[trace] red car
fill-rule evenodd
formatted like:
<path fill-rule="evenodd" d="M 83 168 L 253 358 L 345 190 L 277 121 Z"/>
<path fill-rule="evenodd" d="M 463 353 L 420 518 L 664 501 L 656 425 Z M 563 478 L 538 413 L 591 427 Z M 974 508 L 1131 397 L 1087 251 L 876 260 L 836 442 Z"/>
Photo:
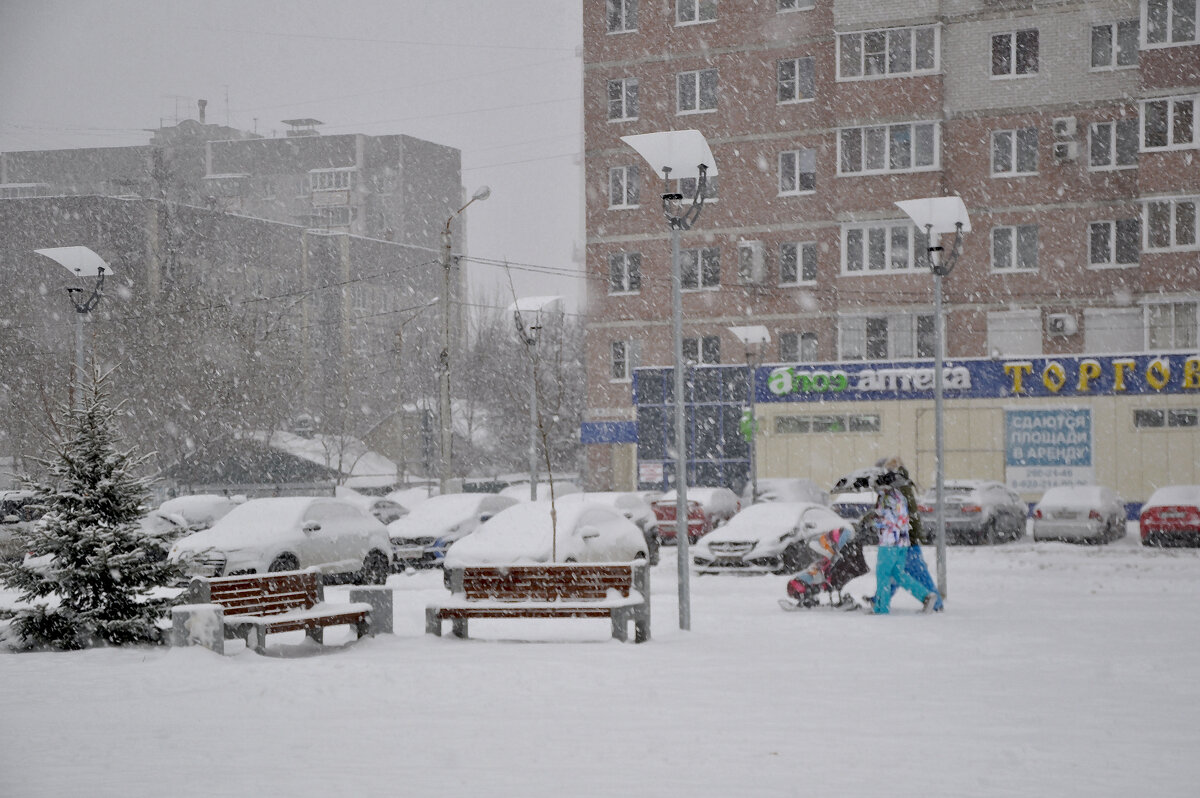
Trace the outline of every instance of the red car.
<path fill-rule="evenodd" d="M 655 527 L 659 541 L 664 544 L 675 542 L 677 530 L 676 498 L 654 501 L 652 505 L 655 517 Z M 712 531 L 713 527 L 711 520 L 701 505 L 696 501 L 688 500 L 688 535 L 689 543 L 695 543 L 700 537 Z"/>
<path fill-rule="evenodd" d="M 1147 546 L 1180 545 L 1200 546 L 1200 485 L 1181 485 L 1158 488 L 1143 506 L 1139 518 L 1142 543 Z"/>

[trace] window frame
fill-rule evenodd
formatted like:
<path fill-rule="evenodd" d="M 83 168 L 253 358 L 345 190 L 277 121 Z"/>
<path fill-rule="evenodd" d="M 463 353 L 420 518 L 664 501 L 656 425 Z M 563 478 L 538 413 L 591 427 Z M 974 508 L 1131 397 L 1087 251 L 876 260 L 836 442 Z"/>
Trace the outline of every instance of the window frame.
<path fill-rule="evenodd" d="M 813 10 L 815 7 L 815 0 L 777 0 L 776 5 L 776 13 L 789 13 L 799 11 Z"/>
<path fill-rule="evenodd" d="M 835 37 L 835 51 L 836 79 L 840 82 L 867 80 L 875 80 L 936 74 L 941 72 L 940 60 L 941 52 L 941 24 L 872 29 L 837 33 Z M 866 39 L 868 35 L 884 34 L 884 73 L 867 74 L 867 60 Z M 933 66 L 926 68 L 916 67 L 918 31 L 932 30 L 933 40 Z M 898 39 L 902 33 L 907 33 L 908 43 L 908 51 L 912 69 L 892 71 L 893 36 Z M 843 74 L 843 41 L 857 37 L 858 63 L 859 70 L 857 74 Z"/>
<path fill-rule="evenodd" d="M 917 255 L 928 247 L 922 243 L 925 235 L 909 220 L 880 220 L 878 221 L 843 223 L 840 234 L 840 269 L 839 276 L 848 277 L 876 276 L 925 272 L 925 267 L 917 264 Z M 882 268 L 871 268 L 870 259 L 872 248 L 872 230 L 880 230 L 883 237 Z M 850 269 L 850 245 L 851 233 L 861 231 L 862 265 L 859 269 Z M 896 241 L 895 230 L 905 229 L 907 235 L 905 257 L 907 265 L 896 268 Z"/>
<path fill-rule="evenodd" d="M 718 0 L 675 0 L 675 26 L 688 26 L 716 22 L 718 15 Z M 695 17 L 689 21 L 680 19 L 680 12 L 689 5 Z M 705 8 L 711 8 L 711 16 L 707 18 L 700 16 Z"/>
<path fill-rule="evenodd" d="M 1137 54 L 1140 50 L 1141 28 L 1140 20 L 1136 18 L 1129 18 L 1100 23 L 1092 23 L 1089 28 L 1089 71 L 1096 72 L 1136 69 L 1138 65 Z M 1120 37 L 1121 27 L 1130 24 L 1134 25 L 1134 54 L 1132 63 L 1123 64 L 1119 63 L 1121 54 L 1125 52 L 1120 46 Z M 1096 32 L 1101 29 L 1107 29 L 1109 37 L 1110 58 L 1108 63 L 1099 65 L 1095 63 L 1096 59 L 1095 38 Z"/>
<path fill-rule="evenodd" d="M 874 125 L 848 126 L 837 129 L 837 176 L 842 177 L 853 177 L 889 174 L 900 174 L 939 171 L 941 167 L 940 157 L 941 147 L 940 122 L 931 120 L 915 120 L 917 121 Z M 932 133 L 932 162 L 928 165 L 912 166 L 901 168 L 892 167 L 893 129 L 909 127 L 909 144 L 910 164 L 916 161 L 917 127 L 928 127 Z M 883 131 L 884 149 L 881 157 L 887 165 L 881 168 L 866 168 L 870 156 L 868 139 L 869 131 Z M 844 168 L 847 157 L 847 133 L 859 132 L 858 163 L 862 167 L 853 171 Z"/>
<path fill-rule="evenodd" d="M 1038 28 L 1023 28 L 1023 29 L 994 32 L 990 34 L 990 79 L 995 80 L 1006 80 L 1028 78 L 1040 74 L 1040 33 Z M 1020 35 L 1030 33 L 1034 34 L 1035 46 L 1032 68 L 1024 71 L 1019 71 L 1020 63 Z M 1008 52 L 1007 56 L 1009 67 L 1007 72 L 996 72 L 996 49 L 997 39 L 1009 37 Z"/>
<path fill-rule="evenodd" d="M 986 344 L 989 355 L 999 354 L 1005 357 L 1020 357 L 1041 356 L 1044 351 L 1044 341 L 1041 310 L 1035 308 L 992 311 L 986 312 Z M 1006 340 L 1012 343 L 1004 345 Z"/>
<path fill-rule="evenodd" d="M 779 244 L 779 273 L 778 286 L 783 287 L 810 286 L 816 284 L 819 265 L 817 243 L 814 239 L 805 241 L 784 241 Z M 784 252 L 785 247 L 795 247 L 796 280 L 785 280 L 783 271 L 785 259 Z M 811 279 L 805 279 L 806 265 L 811 259 L 812 275 Z M 811 252 L 811 258 L 805 257 Z"/>
<path fill-rule="evenodd" d="M 810 331 L 801 331 L 789 330 L 778 333 L 780 363 L 818 363 L 819 341 L 817 333 Z M 789 357 L 789 350 L 794 350 L 793 355 Z M 811 355 L 806 357 L 806 351 Z"/>
<path fill-rule="evenodd" d="M 333 167 L 308 170 L 309 193 L 317 193 L 343 191 L 351 191 L 355 188 L 357 167 Z"/>
<path fill-rule="evenodd" d="M 612 35 L 637 31 L 638 0 L 606 0 L 606 35 Z M 614 16 L 612 12 L 615 7 L 618 11 L 622 24 L 617 28 L 610 26 Z"/>
<path fill-rule="evenodd" d="M 1142 241 L 1140 216 L 1130 219 L 1115 219 L 1092 221 L 1087 224 L 1087 238 L 1088 268 L 1097 270 L 1112 269 L 1137 268 L 1140 264 L 1141 245 Z M 1136 258 L 1131 261 L 1119 261 L 1119 227 L 1121 223 L 1127 223 L 1133 221 L 1136 225 Z M 1107 228 L 1106 234 L 1109 259 L 1102 261 L 1096 259 L 1094 245 L 1096 229 L 1102 226 Z"/>
<path fill-rule="evenodd" d="M 706 67 L 702 69 L 692 70 L 676 73 L 676 115 L 686 115 L 712 113 L 717 111 L 719 103 L 719 73 L 717 67 Z M 717 77 L 713 90 L 712 107 L 702 107 L 702 85 L 704 73 L 712 73 Z M 681 81 L 686 77 L 694 77 L 694 92 L 696 107 L 687 109 L 681 107 L 683 91 Z"/>
<path fill-rule="evenodd" d="M 793 105 L 812 102 L 815 100 L 815 58 L 811 56 L 795 56 L 797 57 L 779 59 L 776 63 L 776 99 L 777 105 Z M 791 82 L 793 84 L 792 97 L 785 99 L 781 99 L 782 89 L 785 82 L 782 72 L 784 64 L 791 64 L 794 70 Z M 811 91 L 807 97 L 801 96 L 802 78 L 801 62 L 807 62 L 807 74 L 804 76 Z"/>
<path fill-rule="evenodd" d="M 719 176 L 708 175 L 705 181 L 704 203 L 709 204 L 719 201 Z M 676 192 L 682 194 L 689 202 L 695 195 L 697 178 L 682 178 L 675 181 Z"/>
<path fill-rule="evenodd" d="M 934 340 L 936 336 L 921 330 L 923 320 L 927 328 L 937 323 L 932 311 L 927 313 L 915 311 L 907 312 L 864 313 L 840 314 L 837 321 L 838 349 L 838 359 L 844 361 L 879 362 L 901 360 L 925 360 L 935 357 Z M 871 356 L 871 322 L 883 322 L 885 354 L 881 357 Z M 848 351 L 848 339 L 859 332 L 850 327 L 862 327 L 862 352 L 860 357 Z M 922 349 L 922 335 L 927 339 L 929 346 Z M 902 354 L 906 349 L 913 354 Z M 874 345 L 878 347 L 879 341 L 877 337 Z M 901 326 L 908 329 L 894 329 Z M 945 345 L 943 341 L 942 348 L 944 353 Z"/>
<path fill-rule="evenodd" d="M 994 225 L 989 234 L 989 240 L 991 257 L 990 270 L 991 274 L 1024 274 L 1037 273 L 1040 269 L 1040 237 L 1039 224 L 1013 224 L 1011 225 Z M 1018 265 L 1020 249 L 1020 241 L 1021 231 L 1033 228 L 1037 242 L 1035 250 L 1035 261 L 1032 267 Z M 1009 254 L 1012 265 L 1008 267 L 998 267 L 996 260 L 996 233 L 1003 230 L 1011 231 L 1011 237 L 1009 247 Z"/>
<path fill-rule="evenodd" d="M 1200 302 L 1185 299 L 1151 301 L 1144 303 L 1145 321 L 1145 352 L 1165 351 L 1187 351 L 1195 349 L 1200 338 Z M 1171 340 L 1166 345 L 1156 345 L 1154 338 L 1154 326 L 1151 320 L 1156 308 L 1169 308 L 1171 317 L 1168 328 Z M 1180 340 L 1181 336 L 1180 322 L 1177 317 L 1180 306 L 1191 306 L 1192 324 L 1191 328 L 1182 330 L 1184 340 Z"/>
<path fill-rule="evenodd" d="M 1142 253 L 1185 252 L 1200 250 L 1200 200 L 1200 196 L 1180 196 L 1143 199 L 1141 216 L 1142 228 Z M 1170 206 L 1170 217 L 1168 231 L 1169 244 L 1158 246 L 1151 246 L 1152 229 L 1150 224 L 1151 206 L 1166 204 Z M 1192 218 L 1191 241 L 1181 244 L 1178 235 L 1180 225 L 1179 206 L 1183 203 L 1190 203 Z"/>
<path fill-rule="evenodd" d="M 635 209 L 640 207 L 640 170 L 637 164 L 609 167 L 608 190 L 609 210 L 618 210 Z M 613 204 L 614 192 L 614 178 L 617 173 L 623 173 L 622 182 L 623 180 L 622 204 Z M 630 198 L 634 202 L 629 202 Z"/>
<path fill-rule="evenodd" d="M 1022 128 L 993 130 L 991 134 L 991 177 L 1009 177 L 1037 176 L 1039 169 L 1039 139 L 1038 130 L 1036 126 Z M 1031 130 L 1033 134 L 1033 170 L 1019 170 L 1023 148 L 1021 140 L 1022 134 L 1028 134 Z M 1005 171 L 997 170 L 997 137 L 1009 135 L 1008 156 L 1011 168 Z M 1029 145 L 1026 140 L 1025 146 Z"/>
<path fill-rule="evenodd" d="M 698 336 L 684 337 L 682 341 L 683 356 L 686 363 L 697 365 L 720 365 L 721 348 L 719 335 L 702 335 Z M 688 357 L 687 350 L 694 345 L 697 356 L 693 360 Z M 707 355 L 712 354 L 714 342 L 716 351 L 716 360 L 705 359 Z"/>
<path fill-rule="evenodd" d="M 641 253 L 634 251 L 609 252 L 608 259 L 609 268 L 608 291 L 609 296 L 623 296 L 640 294 L 641 285 Z M 614 280 L 614 268 L 618 263 L 620 267 L 620 289 L 614 290 L 616 284 Z"/>
<path fill-rule="evenodd" d="M 680 279 L 681 291 L 686 292 L 711 291 L 719 290 L 721 286 L 720 273 L 721 269 L 720 256 L 720 247 L 708 247 L 688 248 L 680 250 Z M 705 256 L 715 256 L 716 272 L 716 282 L 708 282 L 706 278 L 712 274 L 711 270 L 705 268 Z M 696 286 L 689 286 L 685 280 L 685 266 L 694 270 L 696 277 Z M 691 259 L 694 255 L 695 261 L 694 266 L 685 263 L 685 259 Z"/>
<path fill-rule="evenodd" d="M 632 381 L 632 371 L 630 357 L 630 342 L 624 340 L 610 341 L 610 364 L 609 383 L 626 383 Z M 618 363 L 623 370 L 620 376 L 617 371 Z"/>
<path fill-rule="evenodd" d="M 1200 94 L 1157 97 L 1144 99 L 1139 102 L 1139 120 L 1140 152 L 1160 152 L 1195 149 L 1200 148 L 1200 122 L 1197 118 L 1197 112 L 1200 105 Z M 1165 145 L 1149 145 L 1146 126 L 1148 122 L 1146 110 L 1148 105 L 1167 102 L 1167 111 L 1165 118 L 1167 141 Z M 1177 108 L 1183 102 L 1190 104 L 1191 124 L 1190 141 L 1179 143 L 1175 141 L 1177 130 L 1176 120 Z"/>
<path fill-rule="evenodd" d="M 1138 118 L 1126 118 L 1093 122 L 1089 124 L 1088 139 L 1088 167 L 1090 171 L 1113 171 L 1138 168 L 1138 154 L 1141 148 L 1140 133 L 1140 114 Z M 1133 151 L 1133 163 L 1120 163 L 1118 157 L 1120 150 L 1119 144 L 1121 140 L 1120 131 L 1122 125 L 1132 127 Z M 1098 140 L 1098 130 L 1106 126 L 1109 130 L 1105 137 L 1110 158 L 1108 164 L 1098 164 L 1093 160 L 1094 142 Z"/>
<path fill-rule="evenodd" d="M 781 197 L 810 195 L 816 193 L 816 149 L 808 147 L 799 147 L 794 149 L 780 151 L 777 158 L 777 196 Z M 794 164 L 789 174 L 785 175 L 785 161 L 790 156 Z M 807 160 L 812 160 L 812 172 L 802 171 L 802 163 Z M 785 176 L 794 184 L 795 189 L 785 190 L 784 185 Z M 803 188 L 804 182 L 802 178 L 811 174 L 811 188 Z"/>
<path fill-rule="evenodd" d="M 607 92 L 606 96 L 608 112 L 608 122 L 616 123 L 639 120 L 638 93 L 638 79 L 634 77 L 608 79 L 606 86 Z M 612 116 L 614 105 L 613 90 L 614 84 L 620 84 L 620 100 L 621 116 Z M 629 113 L 632 105 L 632 114 Z"/>
<path fill-rule="evenodd" d="M 1170 0 L 1148 0 L 1139 3 L 1139 21 L 1140 25 L 1139 34 L 1139 46 L 1144 49 L 1155 49 L 1200 44 L 1200 0 L 1195 0 L 1193 9 L 1192 38 L 1175 40 L 1174 9 L 1174 3 Z M 1158 41 L 1150 42 L 1150 4 L 1156 2 L 1163 2 L 1165 15 L 1164 22 L 1164 38 Z"/>

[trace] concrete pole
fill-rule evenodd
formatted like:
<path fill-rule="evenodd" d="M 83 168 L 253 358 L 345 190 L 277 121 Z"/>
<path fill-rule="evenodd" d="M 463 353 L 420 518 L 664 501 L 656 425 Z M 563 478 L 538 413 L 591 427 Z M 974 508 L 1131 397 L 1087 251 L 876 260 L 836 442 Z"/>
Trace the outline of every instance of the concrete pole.
<path fill-rule="evenodd" d="M 944 465 L 945 461 L 943 403 L 943 343 L 945 335 L 944 329 L 942 277 L 935 268 L 934 275 L 935 313 L 934 337 L 935 363 L 935 443 L 936 454 L 935 489 L 936 512 L 937 588 L 943 598 L 947 597 L 946 538 L 944 496 Z"/>
<path fill-rule="evenodd" d="M 83 308 L 76 307 L 75 334 L 75 373 L 73 383 L 73 389 L 74 395 L 71 403 L 76 411 L 82 411 L 85 403 L 84 396 L 84 372 L 85 368 L 84 345 L 84 324 L 86 312 Z"/>
<path fill-rule="evenodd" d="M 451 324 L 450 316 L 451 268 L 451 249 L 452 243 L 450 225 L 451 217 L 442 233 L 442 244 L 441 263 L 443 271 L 443 286 L 440 301 L 442 317 L 442 340 L 443 346 L 439 361 L 439 372 L 440 458 L 439 463 L 440 491 L 442 495 L 448 494 L 451 477 L 452 420 L 451 416 L 450 375 Z"/>
<path fill-rule="evenodd" d="M 529 455 L 530 483 L 530 501 L 537 501 L 538 457 L 538 414 L 537 381 L 538 376 L 537 345 L 536 339 L 530 346 L 530 358 L 532 374 L 530 384 L 530 432 Z"/>
<path fill-rule="evenodd" d="M 685 364 L 683 358 L 682 335 L 682 295 L 680 253 L 680 230 L 676 224 L 672 224 L 671 237 L 671 259 L 672 319 L 674 362 L 674 409 L 676 460 L 676 541 L 678 560 L 678 585 L 679 625 L 681 630 L 690 630 L 690 564 L 688 530 L 687 471 L 687 444 L 684 381 Z"/>

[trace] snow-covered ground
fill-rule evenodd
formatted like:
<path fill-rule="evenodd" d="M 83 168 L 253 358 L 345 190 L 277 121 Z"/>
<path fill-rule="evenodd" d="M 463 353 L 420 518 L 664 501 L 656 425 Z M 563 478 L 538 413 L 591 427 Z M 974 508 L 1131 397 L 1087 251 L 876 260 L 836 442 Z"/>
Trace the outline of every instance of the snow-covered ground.
<path fill-rule="evenodd" d="M 278 635 L 280 657 L 259 657 L 232 642 L 224 659 L 202 649 L 110 649 L 73 653 L 0 655 L 0 796 L 445 796 L 853 796 L 1192 796 L 1200 780 L 1200 550 L 1144 550 L 1131 523 L 1130 536 L 1104 548 L 1025 542 L 990 548 L 950 548 L 948 564 L 948 611 L 923 617 L 911 596 L 898 596 L 890 618 L 831 611 L 783 613 L 784 577 L 693 576 L 693 631 L 679 631 L 673 549 L 653 571 L 653 640 L 642 646 L 611 641 L 605 620 L 473 621 L 470 642 L 424 635 L 423 606 L 444 593 L 439 572 L 394 576 L 396 634 L 317 653 L 298 636 Z M 871 574 L 851 584 L 855 595 L 874 591 Z"/>

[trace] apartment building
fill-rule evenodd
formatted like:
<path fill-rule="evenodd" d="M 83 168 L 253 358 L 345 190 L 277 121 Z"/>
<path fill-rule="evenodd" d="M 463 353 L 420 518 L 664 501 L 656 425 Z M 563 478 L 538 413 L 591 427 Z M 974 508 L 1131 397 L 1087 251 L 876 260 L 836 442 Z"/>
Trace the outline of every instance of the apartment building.
<path fill-rule="evenodd" d="M 953 272 L 944 281 L 947 380 L 947 475 L 1001 479 L 1032 497 L 1056 482 L 1101 481 L 1142 501 L 1157 483 L 1200 480 L 1200 361 L 1197 357 L 1200 242 L 1197 226 L 1200 66 L 1196 0 L 906 0 L 884 3 L 867 0 L 584 0 L 589 406 L 582 434 L 592 486 L 662 487 L 672 479 L 670 412 L 670 245 L 657 179 L 620 136 L 693 127 L 706 135 L 720 171 L 697 224 L 682 236 L 684 355 L 689 362 L 689 472 L 693 483 L 743 486 L 749 453 L 737 423 L 747 400 L 747 354 L 728 327 L 762 323 L 772 337 L 750 374 L 758 403 L 757 463 L 759 476 L 804 476 L 823 481 L 897 451 L 929 482 L 934 470 L 931 376 L 935 328 L 933 282 L 923 258 L 926 243 L 893 202 L 918 197 L 960 195 L 972 224 Z M 1078 427 L 1083 407 L 1087 446 L 1027 447 L 1018 431 L 1031 418 Z"/>

